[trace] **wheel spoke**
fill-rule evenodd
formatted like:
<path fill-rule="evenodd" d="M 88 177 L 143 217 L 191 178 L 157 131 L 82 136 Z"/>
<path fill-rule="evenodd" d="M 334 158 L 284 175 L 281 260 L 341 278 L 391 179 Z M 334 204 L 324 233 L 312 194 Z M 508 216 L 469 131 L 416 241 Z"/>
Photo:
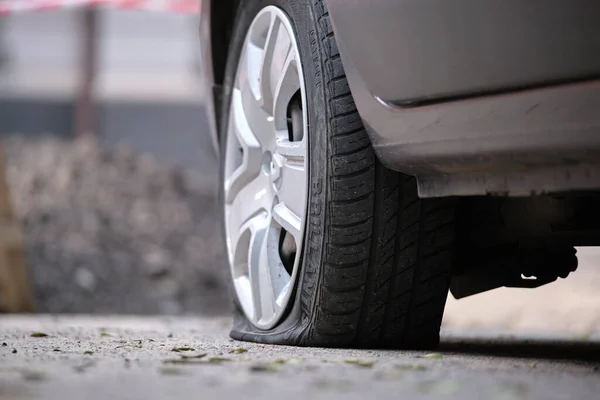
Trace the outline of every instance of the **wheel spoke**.
<path fill-rule="evenodd" d="M 281 138 L 277 140 L 277 144 L 276 153 L 284 157 L 286 161 L 294 164 L 304 164 L 304 161 L 306 152 L 305 141 L 290 141 L 287 139 L 281 139 Z"/>
<path fill-rule="evenodd" d="M 270 146 L 272 139 L 273 122 L 271 116 L 261 108 L 259 102 L 255 97 L 248 85 L 242 85 L 241 88 L 233 90 L 232 109 L 235 119 L 240 126 L 244 128 L 243 132 L 247 135 L 242 139 L 250 141 L 247 144 L 255 144 L 264 148 Z"/>
<path fill-rule="evenodd" d="M 252 233 L 248 255 L 249 275 L 252 292 L 252 301 L 256 319 L 259 320 L 262 316 L 261 283 L 264 268 L 261 269 L 261 263 L 264 259 L 263 253 L 264 251 L 264 243 L 266 239 L 267 227 L 257 227 Z"/>
<path fill-rule="evenodd" d="M 281 185 L 277 194 L 279 201 L 284 203 L 296 216 L 305 215 L 306 183 L 306 175 L 304 163 L 291 162 L 285 159 L 281 168 Z"/>
<path fill-rule="evenodd" d="M 272 200 L 271 195 L 266 189 L 268 178 L 263 174 L 259 173 L 257 176 L 239 190 L 236 196 L 232 198 L 229 206 L 225 208 L 228 247 L 230 250 L 230 260 L 236 253 L 241 236 L 248 228 L 248 224 L 252 224 L 253 219 L 260 218 L 265 218 L 271 205 Z M 227 181 L 225 184 L 227 190 Z"/>
<path fill-rule="evenodd" d="M 232 122 L 231 124 L 237 137 L 243 147 L 251 149 L 259 149 L 260 151 L 261 144 L 249 122 L 248 116 L 244 109 L 242 92 L 238 89 L 234 89 L 232 95 L 232 103 L 231 107 L 232 115 Z"/>
<path fill-rule="evenodd" d="M 280 77 L 289 54 L 295 52 L 291 51 L 292 47 L 292 43 L 288 32 L 279 19 L 274 18 L 269 29 L 264 49 L 261 70 L 261 91 L 263 102 L 263 108 L 273 116 L 273 107 L 277 85 L 280 80 Z"/>
<path fill-rule="evenodd" d="M 261 160 L 262 152 L 260 144 L 254 135 L 245 117 L 241 104 L 241 95 L 239 90 L 234 89 L 232 96 L 231 114 L 228 127 L 230 140 L 235 137 L 242 151 L 242 160 L 240 165 L 226 178 L 225 185 L 225 199 L 227 203 L 231 203 L 241 189 L 245 185 L 259 173 L 261 166 Z M 228 143 L 228 147 L 233 149 L 236 147 L 233 143 Z"/>
<path fill-rule="evenodd" d="M 267 35 L 259 65 L 259 83 L 261 104 L 264 110 L 270 114 L 272 114 L 273 96 L 270 85 L 270 64 L 273 59 L 273 57 L 277 41 L 276 39 L 279 33 L 280 23 L 278 19 L 272 14 Z"/>
<path fill-rule="evenodd" d="M 260 174 L 240 189 L 236 197 L 231 200 L 231 206 L 226 208 L 226 214 L 229 234 L 231 237 L 231 247 L 235 249 L 239 235 L 243 231 L 242 227 L 259 214 L 267 214 L 271 206 L 272 200 L 271 195 L 266 188 L 268 184 L 268 179 L 264 174 Z"/>
<path fill-rule="evenodd" d="M 248 257 L 249 265 L 249 274 L 252 291 L 252 300 L 256 320 L 267 320 L 273 317 L 278 310 L 279 307 L 276 300 L 271 283 L 268 267 L 267 246 L 266 246 L 268 230 L 268 225 L 263 225 L 255 224 L 250 245 Z"/>
<path fill-rule="evenodd" d="M 234 99 L 234 106 L 239 107 L 238 113 L 242 114 L 250 131 L 256 140 L 263 148 L 271 146 L 273 126 L 273 120 L 269 113 L 263 109 L 260 99 L 256 98 L 249 85 L 243 85 L 239 90 L 235 90 L 238 94 L 236 99 Z"/>
<path fill-rule="evenodd" d="M 248 274 L 243 276 L 234 276 L 234 285 L 235 289 L 238 294 L 238 298 L 243 308 L 249 312 L 251 318 L 255 318 L 255 314 L 254 309 L 252 298 L 252 288 Z"/>
<path fill-rule="evenodd" d="M 280 225 L 289 233 L 294 237 L 297 244 L 301 242 L 301 218 L 283 203 L 278 203 L 273 209 L 273 219 Z"/>
<path fill-rule="evenodd" d="M 229 178 L 225 181 L 224 185 L 224 189 L 225 199 L 226 203 L 231 204 L 234 200 L 239 194 L 246 184 L 256 177 L 256 173 L 253 172 L 253 168 L 249 168 L 246 164 L 248 163 L 243 161 L 243 164 L 233 172 Z"/>

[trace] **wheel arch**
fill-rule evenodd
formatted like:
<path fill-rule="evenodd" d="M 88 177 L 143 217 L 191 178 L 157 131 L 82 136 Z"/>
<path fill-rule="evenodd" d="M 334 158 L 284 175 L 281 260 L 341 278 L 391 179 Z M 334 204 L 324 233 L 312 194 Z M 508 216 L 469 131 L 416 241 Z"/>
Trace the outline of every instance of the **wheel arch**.
<path fill-rule="evenodd" d="M 212 62 L 214 74 L 214 81 L 215 85 L 222 85 L 224 78 L 224 72 L 227 61 L 227 55 L 236 14 L 239 4 L 242 0 L 221 0 L 211 2 L 210 13 L 210 22 L 212 57 Z"/>
<path fill-rule="evenodd" d="M 204 39 L 208 39 L 210 44 L 210 50 L 208 53 L 210 66 L 212 71 L 211 84 L 209 88 L 214 109 L 215 127 L 215 138 L 218 143 L 221 106 L 222 87 L 224 82 L 225 70 L 227 63 L 228 52 L 237 11 L 241 0 L 217 0 L 219 1 L 203 0 L 209 6 L 203 8 L 207 13 L 210 37 Z"/>

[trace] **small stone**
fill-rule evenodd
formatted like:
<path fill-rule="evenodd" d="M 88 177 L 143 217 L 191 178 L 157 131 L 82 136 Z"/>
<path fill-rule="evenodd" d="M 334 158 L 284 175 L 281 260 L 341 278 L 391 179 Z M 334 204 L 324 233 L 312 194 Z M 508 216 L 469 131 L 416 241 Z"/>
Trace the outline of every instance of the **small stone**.
<path fill-rule="evenodd" d="M 87 269 L 83 268 L 78 268 L 75 272 L 75 276 L 74 278 L 76 283 L 81 287 L 89 291 L 93 291 L 96 285 L 96 279 L 93 273 Z"/>
<path fill-rule="evenodd" d="M 154 279 L 158 279 L 164 277 L 169 274 L 169 263 L 170 257 L 163 251 L 159 249 L 153 249 L 146 254 L 144 258 L 144 266 L 147 272 L 148 276 Z"/>

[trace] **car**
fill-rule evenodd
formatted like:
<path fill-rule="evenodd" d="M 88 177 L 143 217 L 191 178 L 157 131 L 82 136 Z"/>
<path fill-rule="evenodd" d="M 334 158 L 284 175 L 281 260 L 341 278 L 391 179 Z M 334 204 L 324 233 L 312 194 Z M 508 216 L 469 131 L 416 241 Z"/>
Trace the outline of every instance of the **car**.
<path fill-rule="evenodd" d="M 200 28 L 206 87 L 211 95 L 206 105 L 220 162 L 223 233 L 234 307 L 232 338 L 254 342 L 306 346 L 409 349 L 436 348 L 448 292 L 458 299 L 503 286 L 534 288 L 567 276 L 577 268 L 576 246 L 600 245 L 600 41 L 600 3 L 592 1 L 544 0 L 368 0 L 202 0 Z"/>

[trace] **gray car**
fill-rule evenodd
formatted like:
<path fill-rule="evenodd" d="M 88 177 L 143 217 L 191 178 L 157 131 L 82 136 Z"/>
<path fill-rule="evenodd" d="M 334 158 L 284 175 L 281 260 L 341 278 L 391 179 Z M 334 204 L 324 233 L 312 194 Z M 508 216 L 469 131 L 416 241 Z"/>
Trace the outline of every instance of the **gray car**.
<path fill-rule="evenodd" d="M 405 348 L 430 348 L 438 345 L 440 324 L 449 290 L 457 299 L 503 286 L 533 288 L 564 278 L 578 267 L 575 246 L 600 245 L 600 19 L 600 2 L 592 0 L 203 0 L 200 28 L 211 100 L 208 108 L 221 163 L 224 237 L 228 264 L 231 271 L 235 321 L 232 338 L 267 343 L 310 346 Z"/>

